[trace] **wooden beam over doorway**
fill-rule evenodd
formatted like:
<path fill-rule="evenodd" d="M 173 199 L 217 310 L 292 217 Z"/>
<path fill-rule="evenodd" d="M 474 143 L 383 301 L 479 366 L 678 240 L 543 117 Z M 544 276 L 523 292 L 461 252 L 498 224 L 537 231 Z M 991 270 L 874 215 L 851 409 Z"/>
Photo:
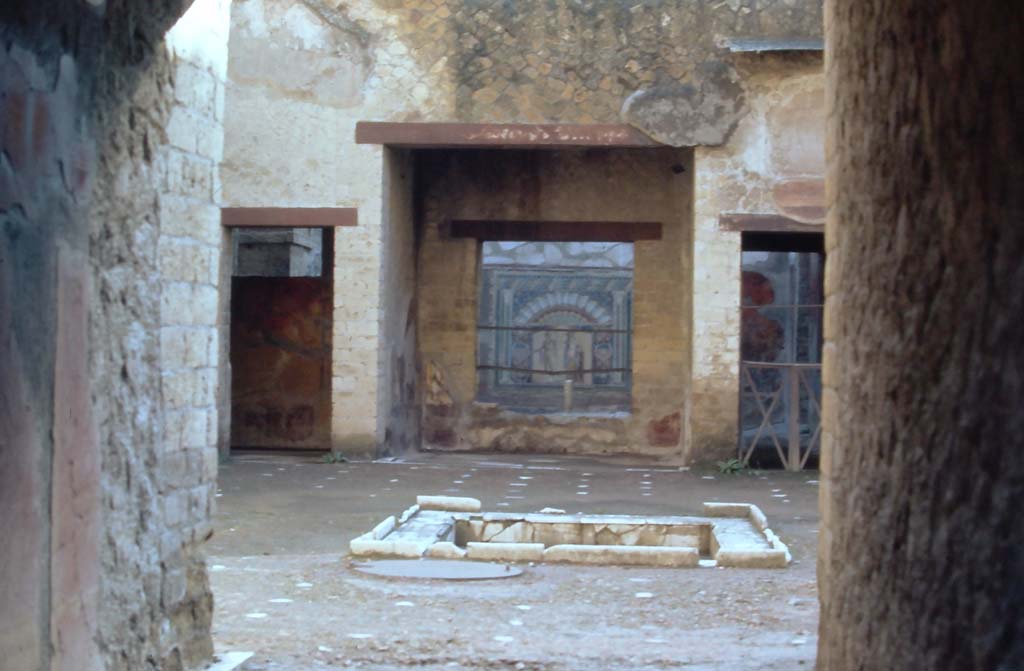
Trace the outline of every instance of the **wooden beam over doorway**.
<path fill-rule="evenodd" d="M 479 240 L 498 241 L 577 242 L 630 242 L 648 240 L 660 240 L 662 236 L 662 224 L 657 222 L 583 221 L 522 221 L 500 220 L 451 220 L 448 226 L 448 236 L 452 238 L 474 238 Z"/>
<path fill-rule="evenodd" d="M 221 209 L 221 224 L 225 227 L 296 228 L 320 228 L 353 227 L 358 225 L 358 208 L 296 208 L 274 207 L 229 207 Z"/>
<path fill-rule="evenodd" d="M 772 214 L 732 213 L 727 213 L 719 215 L 719 229 L 724 231 L 743 232 L 813 233 L 825 233 L 823 224 L 804 223 L 782 215 Z"/>
<path fill-rule="evenodd" d="M 618 148 L 648 148 L 665 146 L 628 124 L 520 124 L 415 122 L 411 123 L 359 121 L 356 125 L 356 144 L 377 144 L 403 148 L 536 148 L 595 147 Z"/>

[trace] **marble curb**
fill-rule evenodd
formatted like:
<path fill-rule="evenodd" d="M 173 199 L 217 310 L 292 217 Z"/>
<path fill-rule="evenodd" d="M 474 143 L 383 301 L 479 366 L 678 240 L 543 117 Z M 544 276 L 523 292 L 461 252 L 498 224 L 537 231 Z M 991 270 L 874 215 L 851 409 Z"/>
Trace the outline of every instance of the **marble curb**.
<path fill-rule="evenodd" d="M 417 496 L 417 502 L 398 517 L 390 516 L 348 544 L 353 557 L 384 557 L 458 559 L 510 562 L 539 562 L 666 567 L 712 566 L 744 568 L 785 568 L 793 559 L 786 544 L 768 527 L 767 518 L 756 504 L 704 502 L 702 516 L 664 516 L 481 512 L 481 501 L 467 497 Z M 595 543 L 595 536 L 609 533 L 619 537 L 613 544 L 604 539 Z M 455 526 L 469 530 L 455 544 Z M 695 527 L 691 529 L 674 529 L 670 527 Z"/>
<path fill-rule="evenodd" d="M 699 559 L 699 554 L 696 548 L 684 547 L 626 546 L 579 545 L 565 544 L 548 547 L 543 554 L 543 561 L 590 564 L 611 564 L 641 566 L 676 567 L 697 567 Z"/>
<path fill-rule="evenodd" d="M 434 496 L 421 495 L 417 497 L 416 503 L 421 509 L 426 510 L 446 511 L 455 512 L 479 512 L 482 506 L 481 502 L 477 499 L 466 497 Z"/>

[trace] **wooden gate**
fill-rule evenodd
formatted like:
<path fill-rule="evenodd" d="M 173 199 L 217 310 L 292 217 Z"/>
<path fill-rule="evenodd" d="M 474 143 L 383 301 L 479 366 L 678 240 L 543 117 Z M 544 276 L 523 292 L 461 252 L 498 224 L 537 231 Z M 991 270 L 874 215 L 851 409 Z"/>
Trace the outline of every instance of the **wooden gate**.
<path fill-rule="evenodd" d="M 769 444 L 773 446 L 784 468 L 791 471 L 802 470 L 806 465 L 811 454 L 820 448 L 821 418 L 820 402 L 821 386 L 821 364 L 780 364 L 743 361 L 741 365 L 742 401 L 752 401 L 760 418 L 760 423 L 749 438 L 741 431 L 741 460 L 748 465 L 755 448 Z"/>

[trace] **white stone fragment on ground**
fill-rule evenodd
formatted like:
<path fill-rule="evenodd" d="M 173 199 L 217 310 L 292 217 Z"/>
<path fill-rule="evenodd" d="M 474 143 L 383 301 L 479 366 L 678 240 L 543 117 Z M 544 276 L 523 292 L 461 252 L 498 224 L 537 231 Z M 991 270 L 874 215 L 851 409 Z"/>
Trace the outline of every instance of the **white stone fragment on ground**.
<path fill-rule="evenodd" d="M 713 476 L 707 475 L 703 476 L 702 475 L 702 479 L 707 480 L 713 480 L 717 479 Z"/>
<path fill-rule="evenodd" d="M 543 543 L 505 543 L 483 542 L 468 542 L 467 547 L 467 555 L 469 559 L 491 561 L 508 561 L 517 562 L 540 561 L 544 559 L 545 550 Z"/>
<path fill-rule="evenodd" d="M 466 557 L 467 551 L 451 542 L 436 542 L 427 551 L 427 557 L 438 559 L 462 559 Z"/>
<path fill-rule="evenodd" d="M 434 496 L 426 496 L 422 495 L 417 497 L 417 504 L 424 510 L 436 510 L 458 512 L 479 512 L 481 509 L 481 502 L 477 499 L 466 497 Z"/>
<path fill-rule="evenodd" d="M 232 651 L 215 655 L 213 665 L 207 667 L 206 671 L 233 671 L 246 661 L 253 656 L 254 652 L 244 651 Z"/>
<path fill-rule="evenodd" d="M 218 572 L 223 571 L 228 569 L 225 565 L 215 564 L 211 566 L 210 567 L 210 571 L 213 572 Z"/>
<path fill-rule="evenodd" d="M 515 607 L 519 610 L 526 611 L 532 610 L 532 606 L 525 604 L 520 604 Z"/>
<path fill-rule="evenodd" d="M 396 608 L 397 607 L 413 607 L 416 605 L 412 602 L 408 601 L 400 601 L 395 603 Z"/>
<path fill-rule="evenodd" d="M 565 514 L 566 512 L 565 510 L 551 507 L 546 507 L 537 512 L 544 514 Z"/>
<path fill-rule="evenodd" d="M 296 587 L 302 589 L 308 589 L 313 587 L 313 584 L 308 582 L 298 582 L 300 583 L 296 583 Z"/>
<path fill-rule="evenodd" d="M 635 592 L 635 598 L 646 599 L 653 598 L 653 593 L 647 592 Z"/>
<path fill-rule="evenodd" d="M 282 604 L 292 603 L 294 601 L 289 598 L 275 598 L 267 600 L 269 603 Z"/>
<path fill-rule="evenodd" d="M 326 646 L 322 645 L 318 645 L 318 651 L 323 652 L 333 652 L 333 648 Z"/>
<path fill-rule="evenodd" d="M 513 637 L 509 636 L 499 635 L 493 637 L 494 641 L 505 643 L 511 642 L 515 640 Z"/>
<path fill-rule="evenodd" d="M 357 639 L 368 639 L 373 637 L 373 634 L 365 633 L 348 633 L 347 636 L 348 638 Z"/>
<path fill-rule="evenodd" d="M 698 566 L 702 568 L 713 568 L 717 566 L 717 561 L 713 559 L 699 559 Z"/>
<path fill-rule="evenodd" d="M 245 614 L 245 617 L 251 619 L 262 619 L 267 617 L 267 614 L 262 612 L 251 612 Z"/>
<path fill-rule="evenodd" d="M 523 626 L 523 621 L 518 619 L 513 619 L 509 621 L 509 625 L 511 626 L 518 627 Z"/>

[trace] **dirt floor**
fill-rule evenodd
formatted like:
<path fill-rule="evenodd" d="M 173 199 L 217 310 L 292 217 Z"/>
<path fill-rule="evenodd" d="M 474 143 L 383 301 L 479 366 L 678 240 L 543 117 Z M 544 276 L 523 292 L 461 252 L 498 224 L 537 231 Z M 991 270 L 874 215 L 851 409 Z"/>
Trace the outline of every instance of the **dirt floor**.
<path fill-rule="evenodd" d="M 250 650 L 256 654 L 240 668 L 255 671 L 300 671 L 326 669 L 498 669 L 569 670 L 684 669 L 688 671 L 792 670 L 813 668 L 818 614 L 815 575 L 817 532 L 817 473 L 754 472 L 735 475 L 681 470 L 648 462 L 509 455 L 414 455 L 400 462 L 326 464 L 317 456 L 242 453 L 221 466 L 215 536 L 207 545 L 215 603 L 214 636 L 218 652 Z M 372 577 L 354 570 L 347 555 L 347 541 L 414 503 L 417 493 L 478 497 L 487 511 L 536 511 L 549 506 L 572 512 L 671 515 L 699 513 L 702 501 L 738 501 L 759 504 L 780 537 L 790 546 L 794 560 L 788 569 L 658 569 L 545 565 L 525 566 L 521 577 L 463 582 Z"/>

